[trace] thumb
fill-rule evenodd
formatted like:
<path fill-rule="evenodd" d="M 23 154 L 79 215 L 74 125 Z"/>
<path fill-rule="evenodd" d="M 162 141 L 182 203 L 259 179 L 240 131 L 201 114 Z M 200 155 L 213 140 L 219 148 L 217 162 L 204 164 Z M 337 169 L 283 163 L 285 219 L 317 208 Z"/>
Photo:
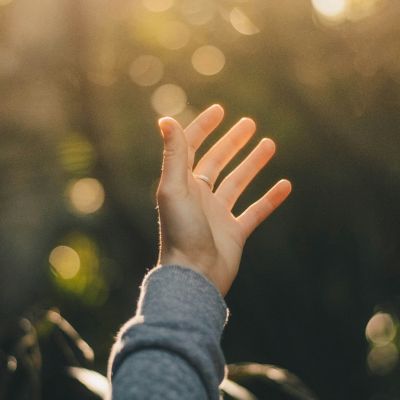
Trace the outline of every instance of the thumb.
<path fill-rule="evenodd" d="M 164 142 L 163 165 L 160 186 L 167 190 L 169 188 L 175 191 L 179 191 L 186 190 L 187 185 L 188 146 L 184 132 L 180 124 L 174 119 L 170 117 L 164 117 L 158 121 Z"/>

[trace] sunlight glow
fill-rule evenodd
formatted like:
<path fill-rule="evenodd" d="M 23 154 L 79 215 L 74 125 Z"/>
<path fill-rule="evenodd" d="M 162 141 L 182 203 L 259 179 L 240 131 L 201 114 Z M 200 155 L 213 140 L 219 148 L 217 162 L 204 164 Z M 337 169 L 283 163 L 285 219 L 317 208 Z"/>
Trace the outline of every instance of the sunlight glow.
<path fill-rule="evenodd" d="M 246 387 L 241 386 L 235 382 L 228 379 L 224 379 L 220 386 L 220 389 L 227 393 L 230 397 L 239 399 L 244 400 L 256 400 L 256 399 L 252 394 L 252 393 L 245 388 Z"/>
<path fill-rule="evenodd" d="M 174 0 L 142 0 L 142 3 L 145 8 L 150 11 L 155 12 L 162 12 L 167 10 L 173 6 L 174 4 Z"/>
<path fill-rule="evenodd" d="M 179 86 L 174 84 L 166 84 L 157 88 L 153 94 L 151 100 L 152 105 L 156 112 L 162 115 L 167 116 L 173 116 L 180 113 L 184 110 L 186 106 L 187 98 L 185 91 Z"/>
<path fill-rule="evenodd" d="M 105 398 L 108 392 L 109 388 L 109 384 L 107 378 L 95 371 L 77 367 L 69 367 L 68 372 L 83 385 L 89 390 L 94 393 L 101 398 Z"/>
<path fill-rule="evenodd" d="M 167 23 L 165 23 L 160 26 L 157 32 L 157 37 L 160 44 L 164 47 L 171 50 L 177 50 L 182 48 L 188 44 L 190 37 L 190 31 L 188 27 L 184 23 L 177 21 L 172 21 Z"/>
<path fill-rule="evenodd" d="M 240 33 L 246 35 L 253 35 L 260 32 L 260 30 L 249 18 L 245 13 L 238 8 L 235 7 L 231 12 L 230 15 L 230 21 L 233 27 Z"/>
<path fill-rule="evenodd" d="M 285 371 L 280 369 L 270 367 L 266 370 L 266 374 L 269 379 L 279 382 L 282 382 L 286 380 L 287 378 Z"/>
<path fill-rule="evenodd" d="M 74 278 L 78 273 L 80 269 L 81 264 L 79 255 L 75 250 L 70 247 L 66 246 L 59 246 L 52 250 L 49 257 L 49 261 L 51 265 L 54 270 L 61 278 L 66 280 Z"/>
<path fill-rule="evenodd" d="M 388 345 L 382 346 L 372 348 L 367 358 L 367 363 L 369 368 L 374 374 L 381 375 L 385 375 L 389 373 L 394 369 L 398 362 L 399 356 L 398 351 L 396 347 L 393 343 L 389 343 Z"/>
<path fill-rule="evenodd" d="M 336 18 L 340 16 L 345 12 L 348 5 L 348 0 L 312 0 L 312 4 L 315 10 L 324 16 L 328 18 Z"/>
<path fill-rule="evenodd" d="M 150 86 L 155 84 L 160 81 L 162 77 L 164 72 L 164 68 L 163 64 L 160 59 L 154 56 L 150 55 L 141 55 L 134 60 L 131 65 L 129 70 L 129 74 L 132 80 L 137 84 L 141 86 Z"/>
<path fill-rule="evenodd" d="M 225 64 L 225 55 L 221 50 L 214 46 L 207 45 L 199 48 L 193 53 L 192 58 L 192 64 L 195 70 L 200 74 L 208 76 L 218 74 L 223 68 Z"/>
<path fill-rule="evenodd" d="M 365 333 L 367 338 L 376 346 L 383 346 L 389 343 L 395 338 L 396 334 L 396 327 L 390 314 L 386 313 L 379 312 L 373 316 L 367 324 Z"/>
<path fill-rule="evenodd" d="M 90 214 L 95 212 L 99 210 L 102 206 L 104 202 L 105 196 L 104 189 L 101 183 L 97 180 L 93 178 L 83 178 L 73 183 L 69 188 L 68 193 L 69 200 L 75 211 L 82 214 Z"/>

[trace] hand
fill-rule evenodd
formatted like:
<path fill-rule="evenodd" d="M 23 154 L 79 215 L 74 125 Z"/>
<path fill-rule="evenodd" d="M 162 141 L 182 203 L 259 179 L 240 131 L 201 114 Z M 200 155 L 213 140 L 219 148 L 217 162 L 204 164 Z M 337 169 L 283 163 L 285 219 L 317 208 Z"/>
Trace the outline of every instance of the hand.
<path fill-rule="evenodd" d="M 282 179 L 257 201 L 250 206 L 239 216 L 235 217 L 231 211 L 237 200 L 247 186 L 275 153 L 275 143 L 270 139 L 263 138 L 242 163 L 241 163 L 225 178 L 214 192 L 208 183 L 195 176 L 202 175 L 208 177 L 213 185 L 222 170 L 255 133 L 256 126 L 252 119 L 244 118 L 235 124 L 199 161 L 193 170 L 195 153 L 205 139 L 219 124 L 222 120 L 224 112 L 221 106 L 213 105 L 200 114 L 185 130 L 173 118 L 167 117 L 158 120 L 164 142 L 164 154 L 163 167 L 157 195 L 160 224 L 160 251 L 158 263 L 185 266 L 204 274 L 225 296 L 237 274 L 245 241 L 257 226 L 264 220 L 284 201 L 291 191 L 291 183 Z"/>

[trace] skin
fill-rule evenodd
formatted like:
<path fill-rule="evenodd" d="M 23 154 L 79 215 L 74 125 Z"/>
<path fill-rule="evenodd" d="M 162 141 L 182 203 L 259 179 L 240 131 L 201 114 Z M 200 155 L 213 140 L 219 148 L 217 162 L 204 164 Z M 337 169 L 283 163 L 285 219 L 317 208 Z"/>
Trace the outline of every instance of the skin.
<path fill-rule="evenodd" d="M 159 120 L 164 146 L 163 167 L 157 194 L 160 228 L 160 250 L 158 263 L 164 265 L 171 264 L 185 266 L 203 274 L 217 287 L 223 296 L 227 294 L 237 274 L 244 245 L 250 235 L 287 197 L 291 191 L 291 183 L 284 179 L 279 181 L 239 216 L 234 216 L 231 211 L 239 197 L 252 180 L 268 162 L 275 152 L 275 143 L 270 139 L 264 138 L 236 168 L 226 176 L 218 187 L 212 191 L 209 185 L 194 175 L 205 175 L 214 183 L 223 169 L 255 133 L 256 125 L 251 118 L 242 118 L 194 165 L 195 153 L 202 143 L 215 129 L 223 119 L 224 111 L 220 105 L 215 104 L 205 110 L 184 130 L 174 118 L 166 117 Z"/>

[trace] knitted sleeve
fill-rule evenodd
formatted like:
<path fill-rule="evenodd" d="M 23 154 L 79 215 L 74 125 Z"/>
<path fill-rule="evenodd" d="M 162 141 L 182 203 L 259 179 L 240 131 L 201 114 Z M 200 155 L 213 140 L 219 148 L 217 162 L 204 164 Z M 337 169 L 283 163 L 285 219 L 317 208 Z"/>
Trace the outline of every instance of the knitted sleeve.
<path fill-rule="evenodd" d="M 219 399 L 218 387 L 224 376 L 225 361 L 220 345 L 221 335 L 228 316 L 228 311 L 225 302 L 216 287 L 202 275 L 188 268 L 177 266 L 161 266 L 152 270 L 145 278 L 142 285 L 136 315 L 123 326 L 113 347 L 109 363 L 109 373 L 113 400 L 144 399 L 164 399 L 168 400 L 185 399 Z"/>

